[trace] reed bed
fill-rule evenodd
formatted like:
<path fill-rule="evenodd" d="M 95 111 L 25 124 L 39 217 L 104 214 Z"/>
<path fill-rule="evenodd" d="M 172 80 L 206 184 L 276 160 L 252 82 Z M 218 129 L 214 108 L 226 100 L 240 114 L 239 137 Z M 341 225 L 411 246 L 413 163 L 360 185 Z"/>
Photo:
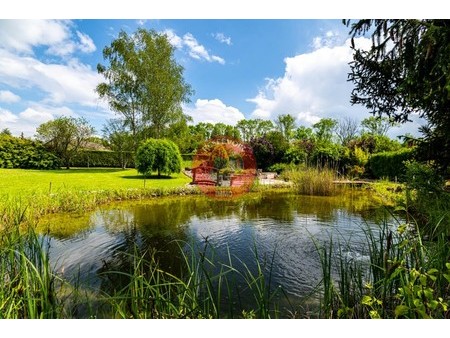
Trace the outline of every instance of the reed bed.
<path fill-rule="evenodd" d="M 335 174 L 331 169 L 323 168 L 303 167 L 299 167 L 295 169 L 290 169 L 282 173 L 282 177 L 286 180 L 293 182 L 293 189 L 300 194 L 308 195 L 327 196 L 335 194 L 335 185 L 333 182 L 335 179 Z"/>
<path fill-rule="evenodd" d="M 328 246 L 317 246 L 320 254 L 323 273 L 321 289 L 322 298 L 320 318 L 450 318 L 450 250 L 446 236 L 442 234 L 433 242 L 424 243 L 416 224 L 398 224 L 395 228 L 385 223 L 377 230 L 365 229 L 368 262 L 346 257 L 342 252 L 348 252 L 343 244 L 334 245 L 332 239 Z"/>

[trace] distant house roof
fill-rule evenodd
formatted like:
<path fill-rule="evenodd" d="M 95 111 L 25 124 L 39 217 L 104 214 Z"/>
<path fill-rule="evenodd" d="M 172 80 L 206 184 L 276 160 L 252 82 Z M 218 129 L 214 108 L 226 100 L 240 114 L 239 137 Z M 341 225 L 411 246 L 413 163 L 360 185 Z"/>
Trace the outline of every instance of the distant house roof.
<path fill-rule="evenodd" d="M 110 151 L 112 150 L 102 145 L 95 142 L 91 142 L 89 141 L 84 144 L 83 149 L 86 150 L 104 151 Z"/>

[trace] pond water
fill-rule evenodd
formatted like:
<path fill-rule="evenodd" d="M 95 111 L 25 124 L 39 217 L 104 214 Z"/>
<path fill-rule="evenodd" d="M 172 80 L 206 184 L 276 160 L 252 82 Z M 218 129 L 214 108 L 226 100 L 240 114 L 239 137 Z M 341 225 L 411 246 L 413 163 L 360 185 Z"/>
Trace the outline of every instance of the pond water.
<path fill-rule="evenodd" d="M 260 193 L 250 194 L 234 200 L 215 200 L 203 196 L 175 197 L 153 200 L 126 202 L 99 207 L 97 210 L 80 215 L 54 215 L 42 219 L 40 225 L 50 236 L 50 256 L 56 270 L 70 280 L 75 280 L 97 290 L 107 287 L 101 273 L 108 269 L 118 269 L 125 268 L 121 261 L 121 254 L 133 251 L 136 243 L 141 251 L 152 248 L 157 249 L 162 268 L 175 273 L 181 269 L 182 263 L 179 246 L 204 248 L 207 241 L 216 262 L 227 262 L 230 254 L 240 265 L 245 264 L 250 271 L 257 271 L 256 253 L 272 286 L 281 285 L 286 294 L 285 301 L 291 307 L 301 303 L 314 291 L 322 277 L 316 245 L 327 245 L 332 235 L 334 244 L 339 242 L 345 246 L 344 254 L 355 259 L 367 259 L 364 231 L 368 228 L 376 229 L 384 221 L 395 222 L 387 209 L 377 203 L 366 190 L 348 189 L 332 197 L 305 196 L 288 193 Z"/>

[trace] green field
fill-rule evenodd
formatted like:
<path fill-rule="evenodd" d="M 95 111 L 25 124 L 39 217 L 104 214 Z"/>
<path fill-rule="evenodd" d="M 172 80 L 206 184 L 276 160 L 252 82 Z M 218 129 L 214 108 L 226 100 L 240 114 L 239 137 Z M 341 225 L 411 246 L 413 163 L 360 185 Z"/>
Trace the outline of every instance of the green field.
<path fill-rule="evenodd" d="M 96 169 L 76 168 L 65 170 L 35 170 L 13 169 L 0 169 L 0 195 L 19 196 L 24 197 L 42 193 L 56 193 L 61 190 L 78 192 L 83 191 L 115 190 L 144 188 L 144 183 L 146 188 L 173 188 L 185 186 L 192 180 L 183 174 L 173 174 L 169 177 L 163 176 L 159 178 L 155 176 L 146 179 L 134 169 L 120 169 L 100 168 Z"/>

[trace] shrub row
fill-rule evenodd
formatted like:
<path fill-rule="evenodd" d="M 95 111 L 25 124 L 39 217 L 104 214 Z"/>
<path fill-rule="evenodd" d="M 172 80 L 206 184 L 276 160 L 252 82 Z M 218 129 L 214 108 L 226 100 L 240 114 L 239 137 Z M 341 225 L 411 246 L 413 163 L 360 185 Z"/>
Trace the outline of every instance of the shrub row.
<path fill-rule="evenodd" d="M 134 158 L 133 154 L 129 153 L 124 153 L 122 154 L 118 152 L 112 151 L 86 150 L 82 150 L 77 153 L 71 160 L 71 166 L 74 167 L 121 167 L 121 156 L 127 156 L 126 167 L 129 168 L 134 168 Z"/>
<path fill-rule="evenodd" d="M 8 135 L 0 135 L 0 168 L 40 169 L 55 169 L 60 167 L 59 159 L 53 154 L 46 150 L 44 146 L 40 142 L 27 139 L 19 138 Z"/>
<path fill-rule="evenodd" d="M 367 164 L 370 174 L 375 178 L 385 178 L 392 179 L 396 178 L 403 181 L 406 170 L 405 161 L 414 159 L 415 148 L 406 148 L 397 151 L 385 152 L 378 153 L 371 156 Z"/>

